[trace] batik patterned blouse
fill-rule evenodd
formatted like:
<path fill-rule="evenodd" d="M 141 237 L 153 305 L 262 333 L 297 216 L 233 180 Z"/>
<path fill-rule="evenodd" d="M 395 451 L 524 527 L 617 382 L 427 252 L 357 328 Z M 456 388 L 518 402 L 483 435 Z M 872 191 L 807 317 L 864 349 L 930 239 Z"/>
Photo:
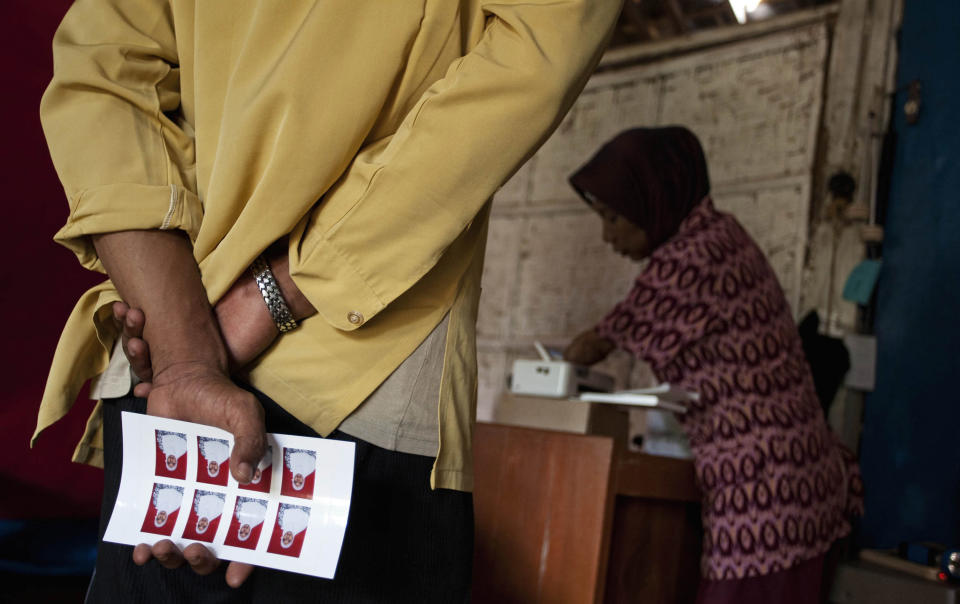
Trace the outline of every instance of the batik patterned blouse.
<path fill-rule="evenodd" d="M 856 462 L 829 430 L 818 403 L 812 378 L 789 307 L 775 275 L 760 249 L 732 216 L 717 211 L 708 197 L 692 210 L 673 237 L 656 249 L 625 300 L 618 304 L 598 326 L 596 331 L 650 364 L 659 379 L 699 393 L 699 398 L 680 419 L 693 448 L 697 482 L 703 493 L 703 578 L 714 580 L 760 576 L 788 568 L 825 552 L 834 540 L 850 532 L 849 516 L 862 510 L 862 485 Z"/>

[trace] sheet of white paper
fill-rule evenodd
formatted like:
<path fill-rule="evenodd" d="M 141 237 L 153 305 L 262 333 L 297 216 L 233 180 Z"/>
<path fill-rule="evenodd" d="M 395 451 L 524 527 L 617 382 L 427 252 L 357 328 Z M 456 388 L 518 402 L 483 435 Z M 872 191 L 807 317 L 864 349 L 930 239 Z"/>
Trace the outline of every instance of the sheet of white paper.
<path fill-rule="evenodd" d="M 699 400 L 699 393 L 685 390 L 665 382 L 654 386 L 646 388 L 625 390 L 620 392 L 632 394 L 640 394 L 655 395 L 659 399 L 673 402 L 682 403 Z"/>
<path fill-rule="evenodd" d="M 670 400 L 666 400 L 656 395 L 624 391 L 611 393 L 583 392 L 575 399 L 570 399 L 594 403 L 600 403 L 646 407 L 655 407 L 682 414 L 686 412 L 686 408 L 683 404 Z"/>
<path fill-rule="evenodd" d="M 229 473 L 229 454 L 233 441 L 231 434 L 208 426 L 126 412 L 122 413 L 123 463 L 120 490 L 103 540 L 132 545 L 170 539 L 181 549 L 194 542 L 201 542 L 221 559 L 333 579 L 347 523 L 353 480 L 354 444 L 349 442 L 268 433 L 268 454 L 259 466 L 260 483 L 240 486 Z"/>

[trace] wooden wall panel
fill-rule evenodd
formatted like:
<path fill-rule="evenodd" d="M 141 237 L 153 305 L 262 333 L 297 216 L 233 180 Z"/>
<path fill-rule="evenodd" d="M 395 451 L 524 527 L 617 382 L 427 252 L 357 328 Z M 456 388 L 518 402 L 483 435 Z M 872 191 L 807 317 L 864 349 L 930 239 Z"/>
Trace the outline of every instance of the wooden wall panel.
<path fill-rule="evenodd" d="M 605 584 L 609 528 L 604 524 L 612 521 L 612 467 L 614 448 L 612 439 L 478 423 L 474 447 L 476 548 L 474 580 L 474 602 L 572 604 L 599 601 Z"/>
<path fill-rule="evenodd" d="M 631 497 L 617 496 L 604 603 L 609 604 L 624 604 L 640 602 L 644 604 L 690 604 L 695 602 L 699 581 L 699 561 L 701 546 L 700 505 L 673 501 L 642 499 Z"/>

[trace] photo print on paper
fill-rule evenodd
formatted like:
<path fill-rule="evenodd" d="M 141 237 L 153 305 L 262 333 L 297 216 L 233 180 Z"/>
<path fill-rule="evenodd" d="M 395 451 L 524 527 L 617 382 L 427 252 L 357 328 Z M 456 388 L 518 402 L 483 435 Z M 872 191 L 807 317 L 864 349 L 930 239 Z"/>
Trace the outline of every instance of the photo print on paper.
<path fill-rule="evenodd" d="M 228 528 L 228 532 L 224 544 L 230 546 L 254 550 L 258 544 L 267 509 L 267 502 L 250 497 L 239 496 L 236 501 L 231 522 Z"/>
<path fill-rule="evenodd" d="M 183 534 L 183 538 L 200 541 L 212 542 L 217 532 L 225 501 L 225 494 L 197 489 L 195 492 L 192 507 Z"/>
<path fill-rule="evenodd" d="M 265 453 L 254 472 L 254 476 L 250 483 L 238 485 L 240 489 L 255 491 L 266 493 L 270 491 L 272 475 L 272 458 L 273 450 L 272 446 L 267 445 Z"/>
<path fill-rule="evenodd" d="M 230 448 L 227 440 L 198 436 L 198 452 L 197 481 L 222 486 L 227 486 L 229 474 L 229 462 Z"/>
<path fill-rule="evenodd" d="M 187 439 L 186 434 L 182 433 L 156 429 L 155 433 L 156 439 L 156 462 L 155 475 L 182 480 L 186 478 L 187 460 L 186 454 L 187 448 Z"/>
<path fill-rule="evenodd" d="M 301 552 L 308 522 L 310 510 L 305 506 L 281 503 L 274 528 L 268 548 L 268 552 L 295 557 L 299 557 Z"/>
<path fill-rule="evenodd" d="M 314 479 L 316 464 L 316 452 L 311 450 L 290 448 L 284 448 L 284 463 L 281 488 L 282 495 L 308 499 L 313 499 Z"/>
<path fill-rule="evenodd" d="M 141 531 L 166 536 L 170 536 L 176 523 L 178 512 L 181 506 L 184 492 L 183 486 L 178 486 L 155 483 L 151 494 L 151 498 Z"/>

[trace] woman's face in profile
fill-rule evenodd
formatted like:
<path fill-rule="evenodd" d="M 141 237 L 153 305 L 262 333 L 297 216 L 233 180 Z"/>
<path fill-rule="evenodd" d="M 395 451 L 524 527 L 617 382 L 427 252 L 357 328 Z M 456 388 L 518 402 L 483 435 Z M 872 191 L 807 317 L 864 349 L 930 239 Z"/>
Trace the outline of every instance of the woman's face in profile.
<path fill-rule="evenodd" d="M 637 261 L 649 256 L 651 251 L 648 237 L 646 231 L 637 226 L 598 200 L 594 200 L 592 206 L 602 218 L 602 236 L 604 241 L 609 244 L 618 253 Z"/>

